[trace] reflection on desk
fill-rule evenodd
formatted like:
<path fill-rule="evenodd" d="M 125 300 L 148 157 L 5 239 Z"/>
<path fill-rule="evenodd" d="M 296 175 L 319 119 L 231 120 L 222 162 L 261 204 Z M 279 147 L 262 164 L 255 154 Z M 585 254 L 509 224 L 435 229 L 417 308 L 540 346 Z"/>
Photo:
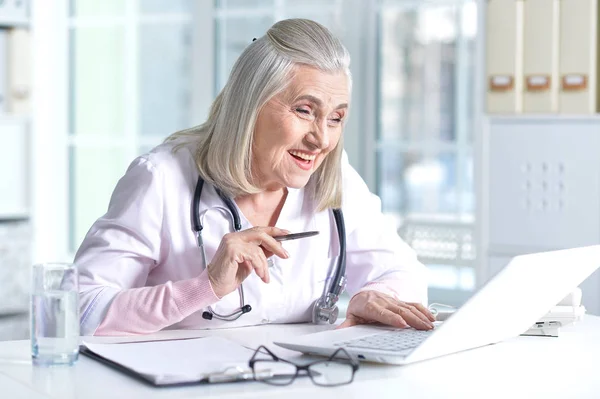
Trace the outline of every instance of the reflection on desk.
<path fill-rule="evenodd" d="M 42 369 L 32 367 L 29 357 L 29 344 L 28 340 L 0 342 L 0 376 L 7 376 L 24 388 L 36 391 L 51 398 L 94 398 L 121 397 L 134 399 L 211 397 L 248 398 L 280 397 L 285 394 L 286 399 L 303 398 L 361 397 L 479 398 L 506 398 L 510 397 L 545 398 L 597 398 L 600 394 L 600 379 L 596 378 L 600 359 L 600 317 L 586 315 L 581 322 L 563 329 L 560 337 L 517 337 L 508 341 L 407 366 L 398 366 L 362 363 L 352 384 L 335 388 L 323 388 L 315 386 L 308 380 L 297 380 L 293 385 L 283 388 L 252 382 L 159 389 L 152 388 L 83 356 L 73 368 Z M 267 344 L 276 354 L 305 361 L 308 357 L 273 346 L 270 342 L 292 334 L 306 334 L 331 326 L 297 325 L 270 325 L 222 330 L 166 331 L 143 337 L 127 337 L 126 341 L 221 335 L 244 345 L 256 346 L 260 343 Z M 13 384 L 5 389 L 2 383 L 2 397 L 24 397 Z M 114 342 L 120 339 L 94 337 L 97 342 Z"/>
<path fill-rule="evenodd" d="M 0 341 L 14 340 L 29 339 L 29 313 L 19 313 L 17 314 L 10 314 L 0 315 Z"/>

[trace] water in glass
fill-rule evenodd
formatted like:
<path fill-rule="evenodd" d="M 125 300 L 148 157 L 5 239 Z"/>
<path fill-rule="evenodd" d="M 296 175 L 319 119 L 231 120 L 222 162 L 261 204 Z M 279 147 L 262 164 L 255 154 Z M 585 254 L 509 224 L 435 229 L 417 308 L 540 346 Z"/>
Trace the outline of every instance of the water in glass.
<path fill-rule="evenodd" d="M 46 263 L 33 266 L 33 281 L 31 303 L 31 351 L 33 363 L 37 365 L 47 366 L 58 365 L 71 365 L 78 359 L 79 329 L 78 300 L 78 274 L 75 265 L 70 264 Z"/>

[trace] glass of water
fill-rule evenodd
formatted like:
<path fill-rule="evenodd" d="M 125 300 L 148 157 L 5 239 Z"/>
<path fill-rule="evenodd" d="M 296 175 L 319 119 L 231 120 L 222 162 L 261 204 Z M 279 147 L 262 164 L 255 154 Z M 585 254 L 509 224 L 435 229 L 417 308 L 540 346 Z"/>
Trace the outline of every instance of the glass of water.
<path fill-rule="evenodd" d="M 32 358 L 34 365 L 50 366 L 57 365 L 71 365 L 77 360 L 79 351 L 78 276 L 76 265 L 69 263 L 42 263 L 33 266 L 32 275 L 31 322 L 31 344 Z"/>

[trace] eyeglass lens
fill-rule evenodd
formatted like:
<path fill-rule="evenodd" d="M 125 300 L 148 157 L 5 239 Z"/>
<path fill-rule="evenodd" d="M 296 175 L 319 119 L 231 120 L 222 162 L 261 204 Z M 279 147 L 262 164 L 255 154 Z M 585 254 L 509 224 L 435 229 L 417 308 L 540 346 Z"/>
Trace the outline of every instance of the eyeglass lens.
<path fill-rule="evenodd" d="M 351 382 L 353 378 L 354 370 L 351 364 L 341 361 L 328 360 L 310 365 L 308 369 L 310 377 L 311 377 L 315 384 L 326 386 L 346 384 Z"/>
<path fill-rule="evenodd" d="M 296 366 L 290 363 L 282 362 L 273 359 L 271 360 L 257 360 L 253 366 L 253 370 L 255 379 L 264 382 L 274 385 L 286 385 L 291 383 L 295 377 L 296 373 Z"/>

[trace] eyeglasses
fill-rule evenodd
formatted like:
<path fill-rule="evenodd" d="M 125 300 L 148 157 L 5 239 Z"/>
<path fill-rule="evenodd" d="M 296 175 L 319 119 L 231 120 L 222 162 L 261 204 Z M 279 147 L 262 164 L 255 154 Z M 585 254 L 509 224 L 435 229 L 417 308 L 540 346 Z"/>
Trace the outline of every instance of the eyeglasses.
<path fill-rule="evenodd" d="M 249 366 L 252 370 L 253 374 L 255 380 L 269 384 L 281 386 L 290 384 L 300 375 L 308 375 L 315 385 L 330 387 L 348 384 L 352 382 L 355 374 L 359 367 L 359 363 L 343 348 L 337 349 L 329 358 L 302 365 L 295 364 L 285 359 L 281 359 L 264 346 L 260 346 L 255 352 L 249 362 Z"/>

